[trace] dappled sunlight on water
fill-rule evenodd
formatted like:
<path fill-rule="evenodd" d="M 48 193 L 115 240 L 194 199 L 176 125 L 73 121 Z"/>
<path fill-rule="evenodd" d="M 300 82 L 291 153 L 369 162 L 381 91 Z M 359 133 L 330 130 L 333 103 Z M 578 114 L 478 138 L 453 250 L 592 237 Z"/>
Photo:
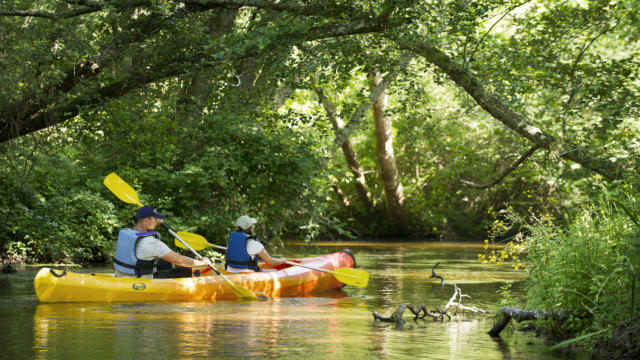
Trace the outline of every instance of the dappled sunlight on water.
<path fill-rule="evenodd" d="M 572 357 L 545 352 L 543 341 L 528 333 L 505 331 L 501 339 L 495 340 L 486 334 L 493 324 L 492 318 L 479 315 L 458 316 L 451 321 L 414 320 L 407 310 L 404 326 L 375 321 L 372 316 L 373 310 L 385 315 L 392 314 L 400 303 L 425 304 L 431 309 L 443 306 L 453 294 L 454 282 L 470 297 L 463 300 L 470 306 L 477 306 L 492 311 L 496 309 L 499 300 L 496 291 L 508 280 L 513 281 L 514 295 L 521 294 L 522 272 L 516 272 L 507 266 L 482 266 L 475 259 L 479 247 L 457 245 L 453 246 L 381 246 L 377 243 L 372 246 L 330 246 L 321 251 L 327 253 L 346 247 L 352 248 L 360 268 L 371 273 L 370 285 L 364 289 L 349 286 L 340 291 L 334 291 L 306 297 L 278 298 L 255 302 L 239 301 L 172 303 L 105 303 L 37 304 L 32 287 L 32 274 L 26 270 L 13 277 L 0 277 L 0 314 L 7 336 L 0 336 L 0 347 L 5 358 L 72 359 L 134 358 L 227 359 L 266 358 L 316 359 L 553 359 Z M 307 254 L 308 249 L 289 246 L 287 256 L 291 258 Z M 438 261 L 437 273 L 445 277 L 445 285 L 440 287 L 440 280 L 431 278 L 431 267 Z"/>

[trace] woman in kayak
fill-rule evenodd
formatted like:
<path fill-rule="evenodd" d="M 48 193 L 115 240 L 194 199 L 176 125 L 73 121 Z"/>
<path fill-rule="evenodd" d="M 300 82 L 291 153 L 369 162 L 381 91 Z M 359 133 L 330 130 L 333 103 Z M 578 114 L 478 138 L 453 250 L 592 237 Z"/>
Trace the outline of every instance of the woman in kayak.
<path fill-rule="evenodd" d="M 258 265 L 258 258 L 262 259 L 265 263 L 275 266 L 282 264 L 287 260 L 283 258 L 275 258 L 271 257 L 262 244 L 257 239 L 253 232 L 257 219 L 244 215 L 236 219 L 237 231 L 230 233 L 226 254 L 226 258 L 225 269 L 229 272 L 234 272 L 261 271 Z"/>
<path fill-rule="evenodd" d="M 123 229 L 119 233 L 114 260 L 115 276 L 154 278 L 191 277 L 191 267 L 211 266 L 211 260 L 205 257 L 198 260 L 175 253 L 165 244 L 160 239 L 158 233 L 154 231 L 155 227 L 162 224 L 164 216 L 151 206 L 142 206 L 137 213 L 137 222 L 134 228 Z M 178 266 L 173 268 L 172 264 Z"/>

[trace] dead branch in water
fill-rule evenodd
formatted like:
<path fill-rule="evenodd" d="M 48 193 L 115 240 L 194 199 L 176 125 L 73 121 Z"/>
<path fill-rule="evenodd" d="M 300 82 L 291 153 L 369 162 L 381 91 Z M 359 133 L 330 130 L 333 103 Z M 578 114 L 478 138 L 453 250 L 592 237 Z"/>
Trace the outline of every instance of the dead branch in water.
<path fill-rule="evenodd" d="M 471 296 L 463 294 L 460 288 L 459 289 L 455 283 L 454 285 L 454 293 L 453 295 L 445 307 L 443 311 L 447 311 L 451 307 L 455 308 L 454 316 L 457 315 L 458 310 L 467 311 L 477 313 L 482 313 L 483 315 L 487 315 L 487 312 L 485 310 L 479 309 L 476 307 L 469 307 L 462 305 L 462 298 L 465 297 L 471 298 Z M 456 297 L 458 297 L 458 303 L 455 302 Z"/>
<path fill-rule="evenodd" d="M 440 319 L 442 322 L 445 316 L 451 321 L 451 316 L 448 312 L 451 308 L 454 312 L 453 316 L 457 315 L 458 311 L 465 311 L 477 313 L 487 314 L 486 310 L 479 309 L 475 307 L 470 307 L 462 305 L 462 297 L 471 297 L 462 293 L 461 289 L 454 284 L 454 294 L 442 310 L 438 309 L 429 311 L 424 304 L 420 304 L 416 309 L 409 303 L 404 303 L 399 305 L 397 310 L 392 314 L 390 316 L 386 317 L 377 312 L 373 312 L 374 319 L 385 322 L 392 322 L 401 325 L 406 324 L 402 316 L 405 310 L 408 309 L 415 315 L 414 320 L 423 319 L 428 316 L 434 319 L 434 321 Z M 458 298 L 458 302 L 454 301 Z"/>
<path fill-rule="evenodd" d="M 432 273 L 430 277 L 431 278 L 439 278 L 441 281 L 441 287 L 444 287 L 444 283 L 445 281 L 443 276 L 438 275 L 435 273 L 435 269 L 439 264 L 439 262 L 438 262 L 431 268 Z"/>

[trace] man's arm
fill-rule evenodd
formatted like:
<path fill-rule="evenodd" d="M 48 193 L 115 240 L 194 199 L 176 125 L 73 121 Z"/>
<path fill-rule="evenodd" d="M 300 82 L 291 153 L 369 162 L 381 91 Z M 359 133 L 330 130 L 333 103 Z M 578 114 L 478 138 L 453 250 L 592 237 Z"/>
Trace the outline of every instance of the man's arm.
<path fill-rule="evenodd" d="M 211 262 L 209 258 L 204 257 L 199 260 L 194 259 L 189 257 L 178 254 L 172 251 L 170 251 L 160 258 L 175 265 L 186 267 L 191 267 L 210 266 Z"/>

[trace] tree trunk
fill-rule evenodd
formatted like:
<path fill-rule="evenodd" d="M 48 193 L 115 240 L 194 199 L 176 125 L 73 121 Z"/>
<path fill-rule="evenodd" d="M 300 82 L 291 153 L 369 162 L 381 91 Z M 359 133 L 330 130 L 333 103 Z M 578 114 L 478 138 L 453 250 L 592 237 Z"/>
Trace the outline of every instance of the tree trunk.
<path fill-rule="evenodd" d="M 347 138 L 341 145 L 343 152 L 349 168 L 353 175 L 355 187 L 366 215 L 370 215 L 373 210 L 373 203 L 371 199 L 371 195 L 367 185 L 363 170 L 360 164 L 357 156 L 349 139 Z M 314 89 L 325 109 L 337 135 L 340 131 L 344 129 L 344 123 L 340 117 L 337 114 L 336 106 L 332 101 L 328 99 L 320 88 L 314 86 Z"/>
<path fill-rule="evenodd" d="M 377 147 L 377 155 L 380 168 L 381 177 L 384 185 L 387 205 L 387 211 L 391 235 L 406 235 L 408 232 L 408 220 L 404 208 L 404 200 L 403 187 L 399 177 L 394 155 L 392 126 L 390 117 L 384 115 L 387 102 L 386 90 L 379 95 L 373 104 L 373 111 L 376 131 Z M 370 84 L 370 88 L 373 89 L 382 81 L 382 76 L 377 70 L 371 69 L 369 74 Z"/>
<path fill-rule="evenodd" d="M 178 103 L 181 120 L 183 122 L 193 119 L 199 118 L 203 109 L 206 105 L 206 102 L 211 89 L 210 79 L 207 73 L 203 71 L 199 71 L 194 73 L 185 89 L 181 99 Z"/>

